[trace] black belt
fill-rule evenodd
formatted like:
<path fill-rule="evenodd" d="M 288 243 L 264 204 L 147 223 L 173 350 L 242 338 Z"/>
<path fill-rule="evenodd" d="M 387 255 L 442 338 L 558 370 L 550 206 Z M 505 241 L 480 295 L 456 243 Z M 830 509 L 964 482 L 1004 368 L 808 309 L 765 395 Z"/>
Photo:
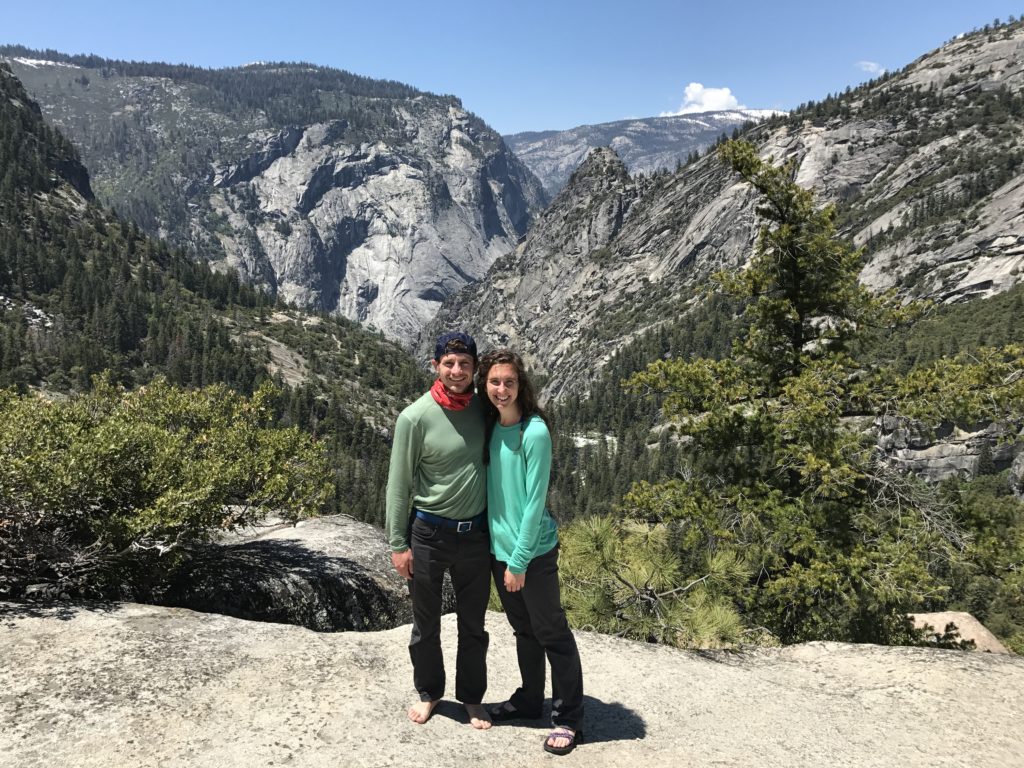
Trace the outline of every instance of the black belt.
<path fill-rule="evenodd" d="M 458 533 L 466 533 L 485 528 L 487 519 L 486 510 L 474 517 L 467 520 L 456 520 L 436 515 L 417 509 L 414 511 L 417 518 L 434 525 L 454 530 Z"/>

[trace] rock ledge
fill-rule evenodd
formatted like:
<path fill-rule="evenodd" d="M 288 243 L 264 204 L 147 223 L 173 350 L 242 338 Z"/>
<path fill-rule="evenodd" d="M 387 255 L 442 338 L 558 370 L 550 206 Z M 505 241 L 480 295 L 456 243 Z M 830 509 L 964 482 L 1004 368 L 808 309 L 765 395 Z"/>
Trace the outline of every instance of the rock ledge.
<path fill-rule="evenodd" d="M 485 733 L 471 729 L 460 706 L 445 700 L 425 727 L 407 722 L 403 711 L 413 698 L 407 649 L 409 626 L 381 632 L 320 634 L 299 627 L 247 621 L 180 609 L 127 604 L 41 608 L 0 603 L 0 763 L 13 768 L 115 766 L 373 766 L 405 765 L 518 767 L 551 764 L 541 749 L 541 724 L 502 724 Z M 587 741 L 559 765 L 614 766 L 735 766 L 780 767 L 863 766 L 1004 768 L 1024 764 L 1024 658 L 991 654 L 823 643 L 741 653 L 681 651 L 578 632 L 586 678 Z M 514 639 L 501 614 L 487 616 L 491 638 L 489 702 L 507 696 L 515 682 Z M 455 617 L 445 616 L 443 628 L 448 665 L 453 665 Z"/>

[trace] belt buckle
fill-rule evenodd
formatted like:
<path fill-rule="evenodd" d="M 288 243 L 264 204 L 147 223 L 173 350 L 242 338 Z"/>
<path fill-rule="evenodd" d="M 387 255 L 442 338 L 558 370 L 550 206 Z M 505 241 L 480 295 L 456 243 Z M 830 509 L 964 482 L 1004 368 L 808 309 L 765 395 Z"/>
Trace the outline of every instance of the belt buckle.
<path fill-rule="evenodd" d="M 471 531 L 473 525 L 472 521 L 461 521 L 457 523 L 456 530 L 457 533 L 463 533 Z"/>

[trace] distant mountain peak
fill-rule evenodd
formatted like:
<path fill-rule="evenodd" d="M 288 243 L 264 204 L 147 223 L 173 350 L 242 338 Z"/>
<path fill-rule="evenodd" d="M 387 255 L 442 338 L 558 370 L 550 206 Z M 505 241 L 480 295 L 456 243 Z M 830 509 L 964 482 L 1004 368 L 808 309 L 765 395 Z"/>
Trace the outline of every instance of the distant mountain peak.
<path fill-rule="evenodd" d="M 603 175 L 625 175 L 627 170 L 626 165 L 612 147 L 596 147 L 588 153 L 576 172 L 578 175 L 599 173 Z"/>
<path fill-rule="evenodd" d="M 513 151 L 542 182 L 549 195 L 556 195 L 591 149 L 604 146 L 614 148 L 631 173 L 673 169 L 693 152 L 699 152 L 712 144 L 722 135 L 751 122 L 758 122 L 781 113 L 777 110 L 738 109 L 642 118 L 632 118 L 595 125 L 583 125 L 563 131 L 524 132 L 503 137 Z"/>

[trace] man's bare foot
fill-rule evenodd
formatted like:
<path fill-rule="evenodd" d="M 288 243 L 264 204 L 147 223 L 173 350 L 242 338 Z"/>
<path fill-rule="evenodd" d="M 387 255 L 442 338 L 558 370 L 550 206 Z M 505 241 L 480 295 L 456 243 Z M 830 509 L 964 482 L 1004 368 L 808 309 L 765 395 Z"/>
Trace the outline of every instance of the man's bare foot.
<path fill-rule="evenodd" d="M 470 719 L 470 723 L 475 729 L 485 730 L 491 728 L 492 724 L 491 718 L 482 704 L 466 704 L 465 707 Z"/>
<path fill-rule="evenodd" d="M 435 700 L 431 701 L 421 701 L 416 703 L 409 707 L 408 712 L 409 719 L 415 723 L 420 724 L 426 723 L 430 718 L 433 711 L 441 700 Z"/>

